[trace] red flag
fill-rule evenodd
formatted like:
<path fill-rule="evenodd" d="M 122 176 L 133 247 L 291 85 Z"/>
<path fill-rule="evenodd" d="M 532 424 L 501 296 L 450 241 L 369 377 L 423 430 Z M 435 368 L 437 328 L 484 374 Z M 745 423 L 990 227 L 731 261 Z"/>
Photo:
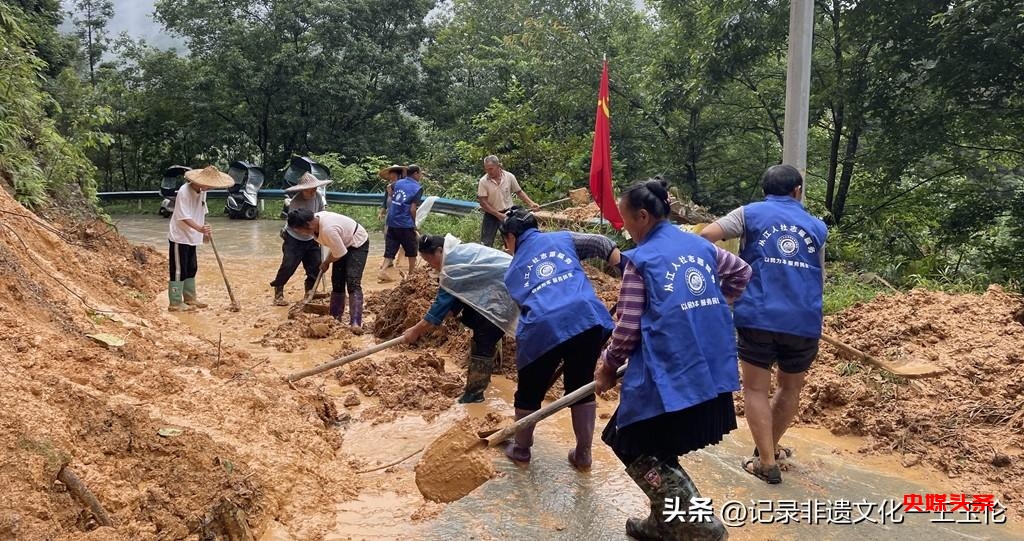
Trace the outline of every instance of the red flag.
<path fill-rule="evenodd" d="M 599 91 L 590 174 L 590 189 L 593 199 L 601 210 L 601 214 L 612 224 L 615 229 L 621 229 L 624 223 L 618 210 L 612 187 L 612 170 L 611 165 L 609 96 L 608 85 L 608 62 L 604 61 Z"/>

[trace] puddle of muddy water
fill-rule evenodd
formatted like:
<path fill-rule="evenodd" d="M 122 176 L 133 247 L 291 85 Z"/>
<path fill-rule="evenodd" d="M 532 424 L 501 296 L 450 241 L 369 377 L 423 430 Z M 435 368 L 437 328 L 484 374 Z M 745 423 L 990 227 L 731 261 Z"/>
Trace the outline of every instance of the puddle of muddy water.
<path fill-rule="evenodd" d="M 367 486 L 355 501 L 339 502 L 334 509 L 311 510 L 311 514 L 334 513 L 338 524 L 325 538 L 332 541 L 370 539 L 552 539 L 623 540 L 625 518 L 645 514 L 647 501 L 599 437 L 607 419 L 599 419 L 595 435 L 594 468 L 586 475 L 569 468 L 565 455 L 574 441 L 568 412 L 562 412 L 538 424 L 532 462 L 527 469 L 513 465 L 497 448 L 490 451 L 499 475 L 463 499 L 445 506 L 430 519 L 411 520 L 424 503 L 415 486 L 413 470 L 419 455 L 389 469 L 361 475 Z M 686 456 L 681 461 L 705 497 L 713 498 L 717 510 L 729 499 L 748 503 L 760 500 L 830 503 L 839 500 L 901 503 L 904 494 L 950 493 L 950 482 L 941 474 L 923 467 L 903 469 L 897 457 L 867 457 L 855 451 L 865 443 L 857 438 L 836 438 L 821 430 L 794 428 L 787 434 L 786 444 L 795 448 L 792 471 L 784 472 L 784 484 L 769 486 L 742 471 L 739 461 L 752 447 L 748 430 L 742 425 L 718 446 Z M 219 249 L 242 313 L 227 312 L 228 298 L 211 249 L 200 248 L 199 289 L 211 308 L 196 313 L 172 315 L 198 335 L 248 350 L 258 360 L 265 359 L 282 374 L 329 360 L 338 348 L 338 340 L 308 340 L 302 350 L 286 354 L 257 344 L 271 326 L 287 320 L 287 307 L 273 307 L 269 284 L 280 261 L 279 221 L 234 221 L 212 217 Z M 346 429 L 343 450 L 368 468 L 398 459 L 430 443 L 465 413 L 479 418 L 491 411 L 510 415 L 515 384 L 496 375 L 483 404 L 455 405 L 429 423 L 415 412 L 378 425 L 358 421 L 360 410 L 375 405 L 374 398 L 364 398 L 362 405 L 349 411 L 357 418 Z M 900 539 L 934 541 L 938 539 L 1024 539 L 1019 522 L 996 526 L 930 523 L 931 515 L 911 514 L 899 525 L 752 524 L 730 529 L 731 540 L 762 539 Z M 166 250 L 167 220 L 156 217 L 131 217 L 120 220 L 119 229 L 128 239 Z M 385 288 L 375 281 L 383 243 L 378 232 L 371 239 L 371 256 L 363 282 L 367 292 Z M 292 541 L 287 526 L 272 522 L 265 530 L 261 541 Z M 350 389 L 338 387 L 330 372 L 314 378 L 338 400 Z M 286 289 L 290 302 L 301 297 L 301 270 Z M 371 335 L 350 338 L 353 345 L 370 345 Z M 611 413 L 615 403 L 602 403 L 598 413 Z M 164 305 L 167 300 L 160 295 L 153 303 Z M 449 362 L 448 371 L 460 371 Z"/>

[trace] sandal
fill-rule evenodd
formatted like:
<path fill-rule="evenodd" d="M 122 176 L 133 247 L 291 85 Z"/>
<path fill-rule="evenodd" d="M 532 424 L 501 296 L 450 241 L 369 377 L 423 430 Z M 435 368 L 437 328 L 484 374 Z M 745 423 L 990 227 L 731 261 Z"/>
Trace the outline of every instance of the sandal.
<path fill-rule="evenodd" d="M 776 461 L 784 461 L 792 457 L 794 454 L 793 449 L 785 447 L 781 447 L 775 450 L 775 457 Z M 755 447 L 752 454 L 753 457 L 759 457 L 759 450 Z"/>
<path fill-rule="evenodd" d="M 758 457 L 750 457 L 744 459 L 742 463 L 744 471 L 764 481 L 769 484 L 779 484 L 782 480 L 781 472 L 777 463 L 766 469 L 762 466 Z"/>

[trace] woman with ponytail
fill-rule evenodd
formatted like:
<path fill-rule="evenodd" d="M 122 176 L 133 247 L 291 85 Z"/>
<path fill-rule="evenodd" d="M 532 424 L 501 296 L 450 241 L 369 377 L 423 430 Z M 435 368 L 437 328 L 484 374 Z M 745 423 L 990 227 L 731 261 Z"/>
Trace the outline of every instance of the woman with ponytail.
<path fill-rule="evenodd" d="M 627 519 L 626 533 L 635 539 L 692 539 L 712 541 L 728 538 L 724 525 L 714 516 L 689 517 L 664 514 L 666 500 L 690 503 L 699 493 L 677 457 L 716 443 L 737 426 L 731 393 L 739 389 L 736 346 L 729 303 L 739 297 L 750 278 L 751 268 L 740 258 L 691 233 L 682 231 L 666 220 L 670 210 L 666 183 L 658 177 L 634 185 L 621 196 L 618 205 L 625 227 L 638 246 L 622 255 L 627 259 L 617 307 L 618 320 L 594 374 L 598 393 L 614 387 L 616 370 L 628 361 L 623 379 L 619 405 L 601 436 L 623 463 L 629 475 L 650 499 L 650 515 L 644 519 Z"/>

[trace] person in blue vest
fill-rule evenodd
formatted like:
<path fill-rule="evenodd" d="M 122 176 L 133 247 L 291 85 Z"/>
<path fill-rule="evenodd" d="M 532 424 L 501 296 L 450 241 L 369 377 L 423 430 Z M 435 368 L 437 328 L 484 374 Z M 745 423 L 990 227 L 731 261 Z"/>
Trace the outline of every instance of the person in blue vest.
<path fill-rule="evenodd" d="M 601 235 L 564 232 L 539 232 L 536 217 L 526 209 L 512 207 L 499 227 L 507 251 L 514 255 L 503 283 L 520 310 L 516 332 L 516 358 L 518 381 L 514 402 L 516 420 L 520 419 L 538 410 L 547 391 L 555 381 L 558 368 L 562 367 L 566 395 L 592 382 L 597 359 L 613 325 L 609 312 L 596 295 L 581 264 L 582 260 L 598 258 L 618 267 L 620 260 L 619 250 L 611 240 Z M 577 470 L 588 471 L 593 463 L 591 450 L 596 414 L 596 399 L 590 394 L 571 406 L 571 418 L 577 446 L 568 453 L 568 461 Z M 506 449 L 506 455 L 515 462 L 530 462 L 534 424 L 517 432 L 512 443 Z"/>
<path fill-rule="evenodd" d="M 629 518 L 625 532 L 635 539 L 719 540 L 728 537 L 724 525 L 710 513 L 693 516 L 686 512 L 691 501 L 701 495 L 677 460 L 679 456 L 720 442 L 724 435 L 737 427 L 732 393 L 740 388 L 732 317 L 728 304 L 740 296 L 751 275 L 750 267 L 738 257 L 693 234 L 679 230 L 666 219 L 670 211 L 666 182 L 658 178 L 636 184 L 621 195 L 618 205 L 626 229 L 638 246 L 623 253 L 625 267 L 616 311 L 618 320 L 595 372 L 596 391 L 600 393 L 615 386 L 617 369 L 626 363 L 618 407 L 601 436 L 626 467 L 627 473 L 650 499 L 650 515 L 644 519 Z M 676 516 L 665 502 L 680 501 L 682 516 Z"/>
<path fill-rule="evenodd" d="M 735 305 L 735 321 L 743 381 L 744 412 L 756 446 L 753 456 L 744 459 L 743 466 L 746 471 L 771 484 L 781 482 L 781 471 L 777 462 L 791 457 L 791 449 L 779 446 L 779 442 L 796 415 L 806 372 L 817 355 L 822 326 L 822 303 L 824 272 L 824 248 L 828 230 L 822 221 L 808 213 L 801 203 L 803 179 L 799 171 L 790 165 L 776 165 L 767 169 L 761 179 L 765 200 L 738 208 L 704 229 L 700 234 L 711 241 L 740 238 L 740 256 L 753 267 L 753 277 L 746 295 Z M 776 375 L 776 394 L 769 400 L 773 366 L 777 361 L 779 370 Z"/>
<path fill-rule="evenodd" d="M 450 234 L 445 237 L 423 235 L 419 240 L 419 251 L 427 265 L 439 274 L 439 287 L 435 299 L 422 319 L 403 333 L 405 342 L 412 345 L 425 333 L 441 325 L 449 314 L 460 316 L 461 322 L 472 331 L 464 392 L 458 399 L 458 403 L 472 403 L 485 401 L 484 392 L 489 385 L 496 358 L 500 356 L 500 343 L 505 334 L 515 332 L 518 308 L 511 298 L 502 281 L 512 259 L 507 253 L 475 243 L 464 243 Z"/>
<path fill-rule="evenodd" d="M 416 266 L 417 242 L 418 238 L 415 222 L 417 208 L 423 194 L 423 189 L 419 182 L 422 175 L 422 169 L 416 164 L 410 164 L 406 169 L 406 176 L 398 180 L 392 187 L 389 206 L 387 211 L 384 258 L 384 263 L 381 276 L 385 278 L 387 270 L 394 267 L 394 260 L 400 247 L 404 252 L 408 260 L 408 270 L 410 274 Z"/>

